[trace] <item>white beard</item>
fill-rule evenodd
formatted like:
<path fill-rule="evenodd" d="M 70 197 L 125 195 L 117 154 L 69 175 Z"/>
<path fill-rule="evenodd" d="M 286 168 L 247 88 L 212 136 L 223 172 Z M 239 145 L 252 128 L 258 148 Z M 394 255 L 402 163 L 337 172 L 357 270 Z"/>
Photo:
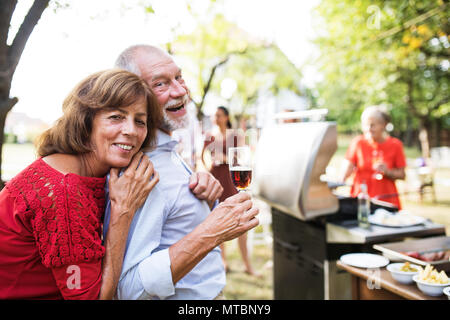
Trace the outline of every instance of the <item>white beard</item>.
<path fill-rule="evenodd" d="M 189 124 L 189 117 L 187 113 L 182 117 L 175 120 L 171 118 L 167 114 L 165 110 L 163 112 L 163 121 L 160 128 L 166 131 L 172 132 L 178 129 L 180 129 L 187 128 Z"/>
<path fill-rule="evenodd" d="M 171 100 L 167 102 L 163 109 L 163 121 L 160 128 L 166 131 L 172 132 L 178 129 L 180 129 L 187 128 L 189 124 L 189 116 L 187 112 L 188 96 L 189 95 L 185 95 L 185 96 L 177 100 Z M 166 108 L 173 106 L 174 106 L 180 103 L 180 99 L 184 104 L 184 108 L 186 109 L 186 113 L 185 115 L 181 117 L 176 119 L 172 119 L 167 113 Z"/>

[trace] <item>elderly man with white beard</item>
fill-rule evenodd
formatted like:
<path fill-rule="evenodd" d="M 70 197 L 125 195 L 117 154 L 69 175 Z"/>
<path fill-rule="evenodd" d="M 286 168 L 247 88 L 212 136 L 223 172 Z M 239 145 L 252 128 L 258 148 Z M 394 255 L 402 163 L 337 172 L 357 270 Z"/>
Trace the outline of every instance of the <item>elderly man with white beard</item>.
<path fill-rule="evenodd" d="M 220 196 L 222 189 L 212 177 L 207 176 L 208 186 L 199 186 L 201 175 L 194 175 L 175 150 L 177 142 L 171 139 L 171 132 L 184 127 L 189 123 L 186 105 L 189 101 L 188 89 L 183 79 L 181 70 L 175 63 L 170 55 L 158 48 L 146 45 L 137 45 L 129 48 L 120 54 L 116 62 L 117 67 L 136 73 L 146 81 L 154 93 L 163 111 L 164 119 L 157 136 L 157 147 L 147 153 L 160 177 L 159 182 L 149 195 L 144 205 L 136 213 L 129 231 L 122 271 L 116 295 L 116 299 L 181 299 L 188 300 L 199 299 L 206 300 L 223 298 L 222 291 L 226 282 L 225 272 L 218 246 L 222 243 L 238 237 L 247 231 L 257 226 L 259 222 L 256 216 L 259 211 L 253 204 L 248 194 L 241 193 L 229 198 L 211 210 L 214 201 Z M 107 203 L 104 226 L 104 232 L 108 230 L 109 216 L 109 203 Z"/>

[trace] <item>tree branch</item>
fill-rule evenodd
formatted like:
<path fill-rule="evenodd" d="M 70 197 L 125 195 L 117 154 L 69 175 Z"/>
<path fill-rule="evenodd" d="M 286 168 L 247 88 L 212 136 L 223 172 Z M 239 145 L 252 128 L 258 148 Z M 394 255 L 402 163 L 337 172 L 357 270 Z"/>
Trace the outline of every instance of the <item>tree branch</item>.
<path fill-rule="evenodd" d="M 431 110 L 436 110 L 442 105 L 449 102 L 450 100 L 450 96 L 447 96 L 443 98 L 436 103 L 431 107 Z"/>
<path fill-rule="evenodd" d="M 8 50 L 7 41 L 11 19 L 17 3 L 17 0 L 10 0 L 6 1 L 2 1 L 2 5 L 0 7 L 0 70 L 6 67 L 7 61 L 7 52 Z"/>
<path fill-rule="evenodd" d="M 26 43 L 34 28 L 48 4 L 50 0 L 35 0 L 32 6 L 27 14 L 18 31 L 11 46 L 10 46 L 8 55 L 11 74 L 13 74 L 22 54 L 25 47 Z"/>
<path fill-rule="evenodd" d="M 414 100 L 413 93 L 414 87 L 413 78 L 409 75 L 401 75 L 404 80 L 407 86 L 407 90 L 406 103 L 408 107 L 409 112 L 411 112 L 415 117 L 420 118 L 423 116 L 417 111 Z"/>
<path fill-rule="evenodd" d="M 202 97 L 199 103 L 196 103 L 197 109 L 197 114 L 201 114 L 203 105 L 205 100 L 205 98 L 211 86 L 212 81 L 215 75 L 217 68 L 228 62 L 228 61 L 232 55 L 241 55 L 246 53 L 248 48 L 247 47 L 243 50 L 239 51 L 230 51 L 225 57 L 212 67 L 212 68 L 207 81 L 204 87 L 203 88 L 203 92 Z"/>
<path fill-rule="evenodd" d="M 405 22 L 400 25 L 383 32 L 377 36 L 374 42 L 377 41 L 384 39 L 404 30 L 412 26 L 424 21 L 437 14 L 441 12 L 445 12 L 448 3 L 447 3 L 442 4 L 442 5 L 432 9 L 425 13 L 411 19 Z"/>
<path fill-rule="evenodd" d="M 9 98 L 1 102 L 0 103 L 0 115 L 6 115 L 14 106 L 18 101 L 18 98 L 16 97 L 12 97 L 14 98 Z"/>
<path fill-rule="evenodd" d="M 215 65 L 212 68 L 207 81 L 203 89 L 203 93 L 202 100 L 203 102 L 204 98 L 209 90 L 217 68 L 224 64 L 228 61 L 230 56 L 228 54 L 227 57 L 223 59 Z"/>
<path fill-rule="evenodd" d="M 447 50 L 443 50 L 436 52 L 422 46 L 418 49 L 427 56 L 430 57 L 434 57 L 439 58 L 446 59 L 450 58 L 450 54 Z"/>

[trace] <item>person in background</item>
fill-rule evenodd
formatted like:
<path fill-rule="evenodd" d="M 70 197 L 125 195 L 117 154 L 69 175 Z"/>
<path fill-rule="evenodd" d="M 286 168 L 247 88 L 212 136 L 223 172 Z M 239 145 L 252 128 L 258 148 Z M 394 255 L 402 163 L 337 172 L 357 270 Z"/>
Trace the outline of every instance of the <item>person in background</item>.
<path fill-rule="evenodd" d="M 227 149 L 231 147 L 236 147 L 244 145 L 244 137 L 238 134 L 234 129 L 233 131 L 228 109 L 223 106 L 219 106 L 216 111 L 214 119 L 215 126 L 211 132 L 207 132 L 201 157 L 203 163 L 206 168 L 205 155 L 205 151 L 209 149 L 212 161 L 210 171 L 213 176 L 220 182 L 224 190 L 222 195 L 219 199 L 220 203 L 238 192 L 231 179 L 227 158 Z M 245 233 L 238 238 L 238 243 L 240 251 L 245 267 L 245 272 L 251 275 L 256 275 L 252 267 L 249 256 L 249 252 L 247 246 L 247 233 Z M 226 260 L 225 243 L 220 246 L 222 253 L 222 259 L 227 271 L 229 271 L 228 265 Z"/>
<path fill-rule="evenodd" d="M 365 109 L 361 116 L 361 122 L 363 134 L 354 138 L 351 142 L 345 156 L 346 162 L 343 179 L 344 181 L 353 174 L 354 176 L 353 183 L 351 189 L 351 196 L 356 197 L 360 192 L 362 183 L 367 184 L 369 196 L 392 204 L 400 210 L 401 205 L 397 189 L 395 184 L 395 180 L 405 178 L 405 174 L 406 160 L 402 142 L 396 138 L 389 136 L 386 130 L 386 126 L 390 121 L 390 116 L 379 107 L 372 106 Z"/>
<path fill-rule="evenodd" d="M 286 118 L 281 120 L 281 123 L 294 123 L 301 122 L 301 119 L 295 118 Z M 292 109 L 283 109 L 283 111 L 281 111 L 287 115 L 288 115 L 296 110 Z"/>
<path fill-rule="evenodd" d="M 79 83 L 63 102 L 63 116 L 41 136 L 37 149 L 39 158 L 13 178 L 0 193 L 0 299 L 111 299 L 114 295 L 120 275 L 128 231 L 133 217 L 159 179 L 148 157 L 139 150 L 143 144 L 155 145 L 156 130 L 161 118 L 156 100 L 145 82 L 132 73 L 117 69 L 95 73 Z M 102 242 L 101 232 L 105 200 L 104 187 L 107 173 L 110 173 L 109 185 L 111 204 L 111 225 Z M 125 167 L 124 174 L 119 177 L 119 169 Z"/>
<path fill-rule="evenodd" d="M 253 205 L 249 195 L 238 194 L 217 205 L 216 200 L 222 194 L 222 187 L 210 173 L 205 173 L 212 178 L 207 181 L 209 185 L 203 186 L 205 190 L 204 200 L 200 200 L 195 189 L 201 186 L 199 182 L 191 188 L 193 172 L 175 150 L 177 143 L 171 136 L 173 131 L 187 126 L 189 120 L 186 106 L 189 101 L 188 90 L 183 78 L 181 70 L 170 55 L 157 47 L 145 45 L 137 45 L 125 49 L 119 56 L 116 62 L 116 66 L 136 73 L 144 79 L 155 94 L 164 117 L 157 133 L 157 147 L 148 154 L 160 176 L 161 180 L 135 215 L 128 236 L 121 277 L 118 284 L 117 299 L 223 299 L 222 291 L 226 282 L 225 272 L 218 246 L 223 242 L 236 238 L 248 230 L 257 226 L 259 222 L 256 216 L 259 212 Z M 108 200 L 105 215 L 104 233 L 109 229 L 110 212 Z"/>

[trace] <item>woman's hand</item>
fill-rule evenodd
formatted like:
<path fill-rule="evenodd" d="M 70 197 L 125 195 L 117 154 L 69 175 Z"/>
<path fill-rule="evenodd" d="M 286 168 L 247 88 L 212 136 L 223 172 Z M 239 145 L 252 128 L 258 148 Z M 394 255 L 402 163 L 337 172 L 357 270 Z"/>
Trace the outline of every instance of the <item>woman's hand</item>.
<path fill-rule="evenodd" d="M 129 228 L 135 213 L 143 204 L 150 192 L 159 180 L 159 174 L 155 172 L 152 164 L 148 157 L 139 151 L 133 158 L 128 168 L 119 177 L 119 169 L 115 168 L 110 170 L 109 189 L 109 193 L 111 204 L 111 214 L 109 227 L 105 239 L 105 255 L 103 259 L 102 274 L 102 284 L 99 299 L 112 299 L 116 291 L 117 285 L 120 277 Z"/>
<path fill-rule="evenodd" d="M 109 189 L 109 193 L 111 204 L 111 217 L 113 219 L 113 211 L 117 216 L 115 218 L 125 215 L 132 217 L 137 209 L 142 206 L 150 192 L 159 180 L 159 175 L 154 169 L 149 157 L 140 151 L 133 158 L 128 168 L 127 168 L 120 177 L 118 168 L 113 168 L 110 170 Z"/>
<path fill-rule="evenodd" d="M 385 163 L 380 161 L 377 161 L 373 166 L 373 170 L 380 173 L 384 175 L 387 173 L 388 169 Z"/>

